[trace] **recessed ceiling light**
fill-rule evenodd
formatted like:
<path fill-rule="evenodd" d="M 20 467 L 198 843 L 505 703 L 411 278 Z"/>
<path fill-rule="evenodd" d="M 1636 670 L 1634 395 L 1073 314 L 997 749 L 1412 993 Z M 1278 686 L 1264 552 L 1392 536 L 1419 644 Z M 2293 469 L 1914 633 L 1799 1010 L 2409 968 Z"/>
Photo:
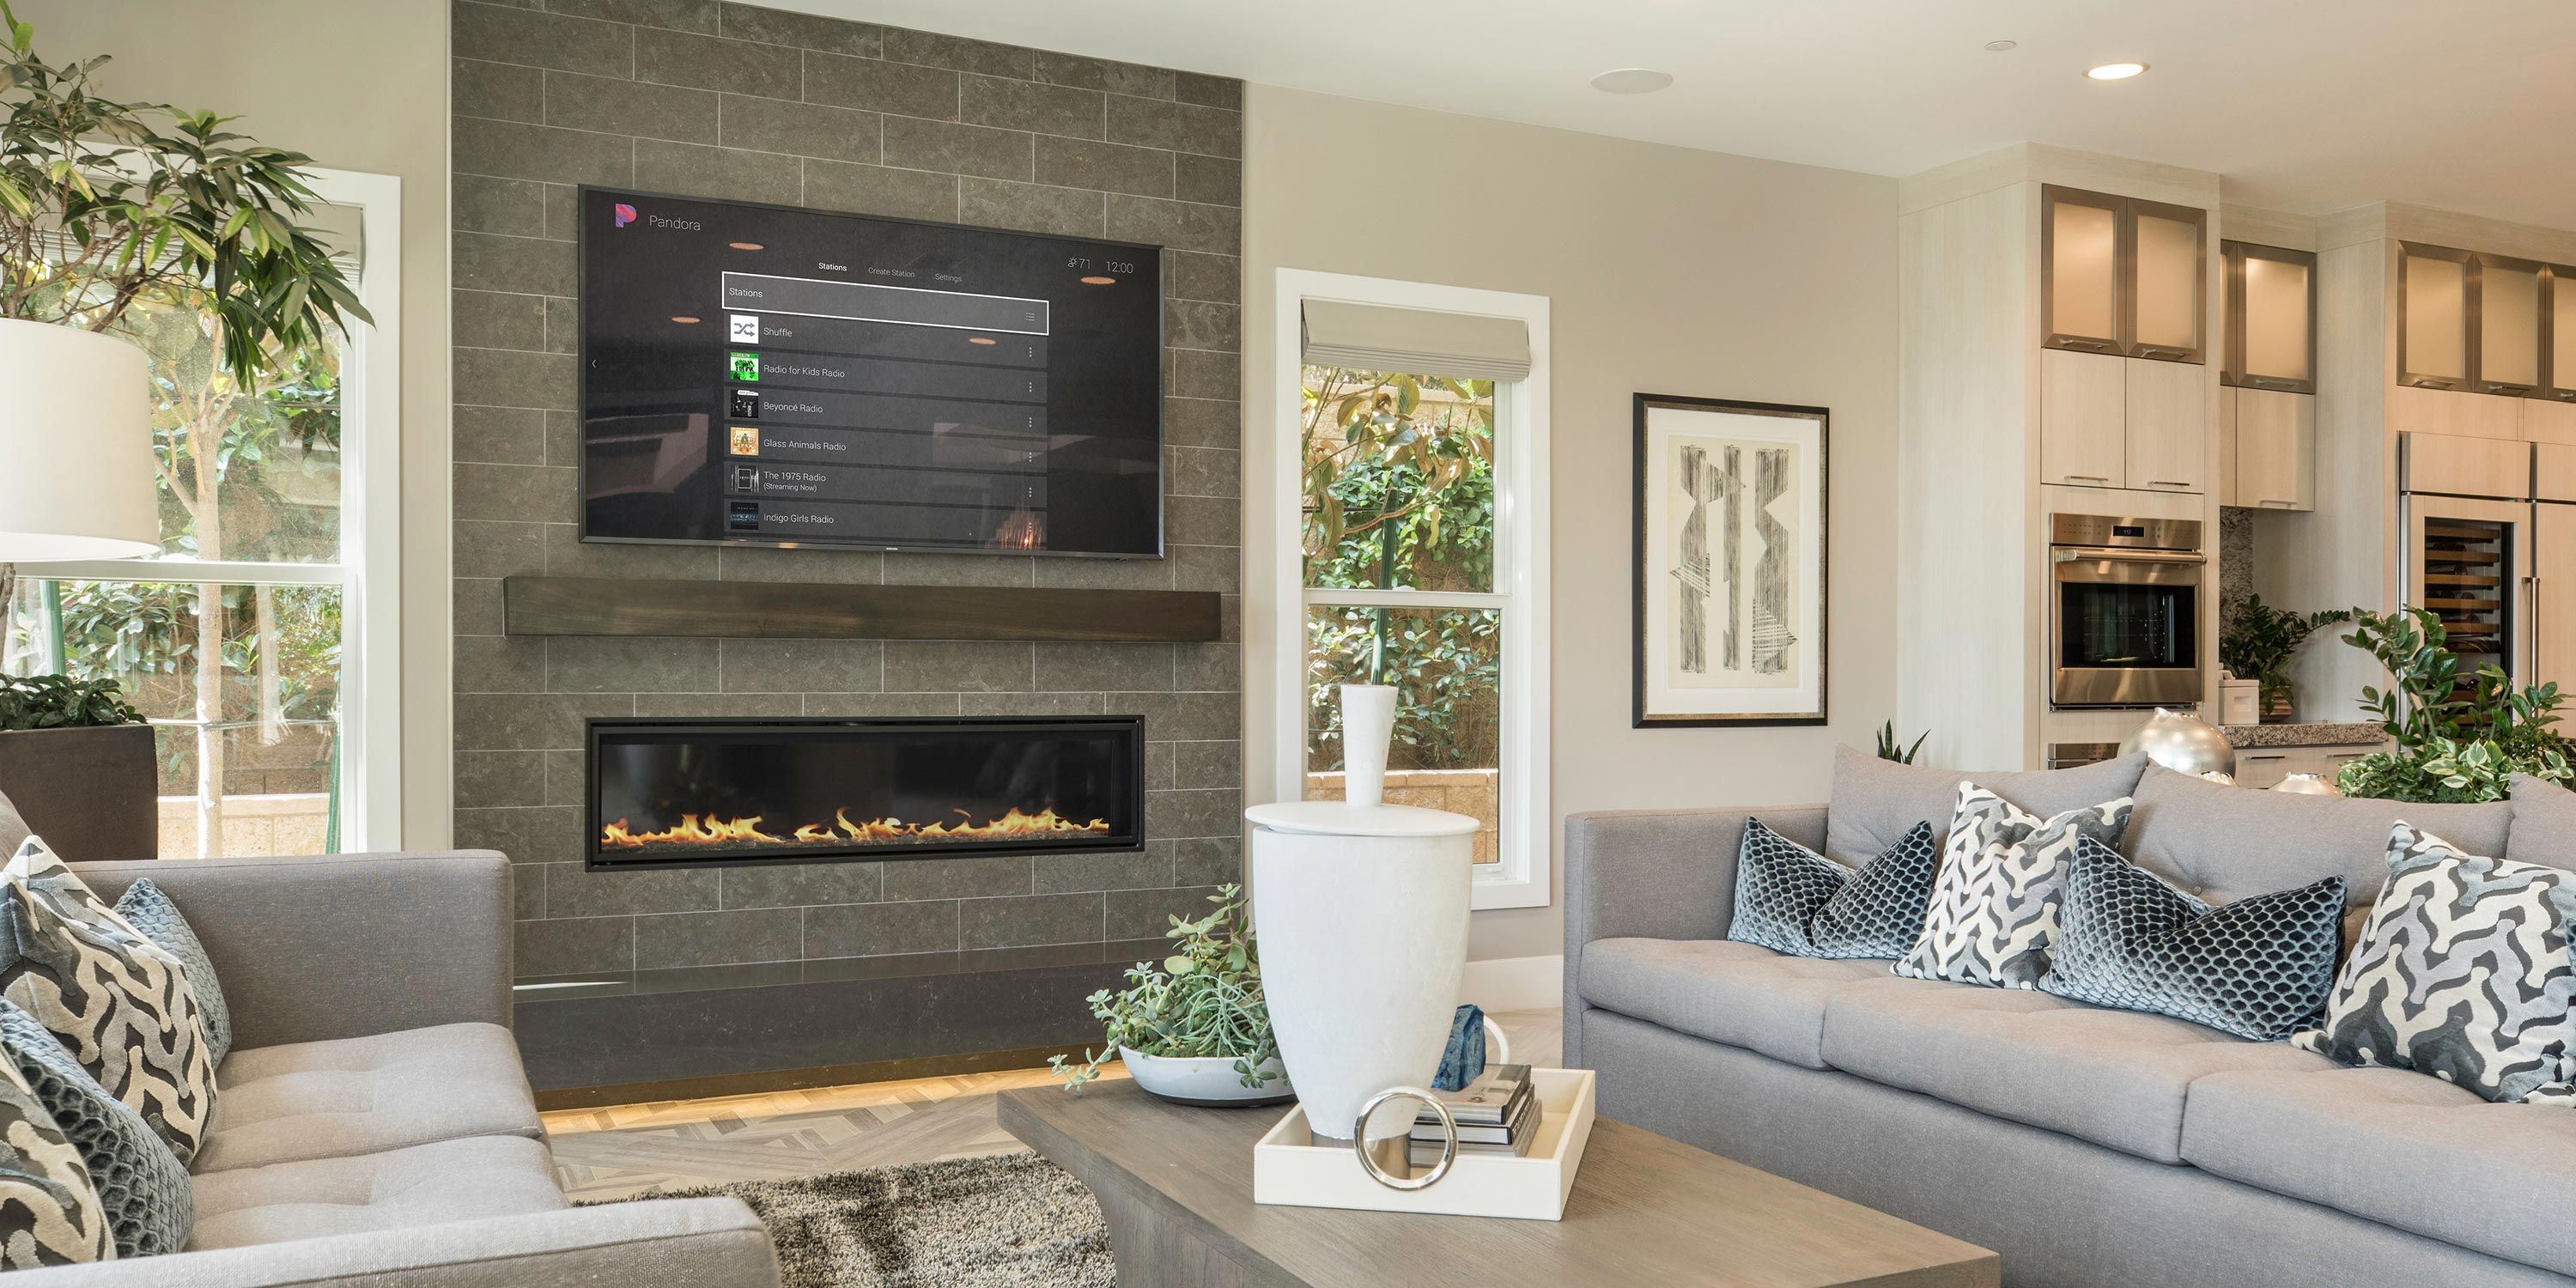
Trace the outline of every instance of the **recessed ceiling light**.
<path fill-rule="evenodd" d="M 2086 73 L 2089 78 L 2099 81 L 2112 81 L 2129 79 L 2142 74 L 2150 68 L 2144 62 L 2124 61 L 2104 64 L 2090 68 Z"/>
<path fill-rule="evenodd" d="M 2017 48 L 2017 41 L 2006 39 L 2000 39 L 1984 43 L 1983 48 L 1989 52 L 2005 52 Z"/>
<path fill-rule="evenodd" d="M 1591 79 L 1592 87 L 1607 93 L 1629 95 L 1650 93 L 1661 90 L 1671 85 L 1674 79 L 1670 73 L 1648 68 L 1622 68 L 1603 72 Z"/>

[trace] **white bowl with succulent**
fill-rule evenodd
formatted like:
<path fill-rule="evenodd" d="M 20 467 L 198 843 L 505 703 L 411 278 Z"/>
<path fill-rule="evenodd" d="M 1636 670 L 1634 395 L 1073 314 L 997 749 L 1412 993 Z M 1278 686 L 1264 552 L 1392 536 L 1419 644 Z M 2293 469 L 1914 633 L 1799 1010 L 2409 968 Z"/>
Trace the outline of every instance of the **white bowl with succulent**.
<path fill-rule="evenodd" d="M 1226 885 L 1208 899 L 1217 908 L 1193 922 L 1173 915 L 1168 933 L 1176 949 L 1159 964 L 1139 962 L 1125 974 L 1130 987 L 1116 994 L 1104 989 L 1086 999 L 1094 1015 L 1106 1025 L 1104 1047 L 1075 1064 L 1059 1054 L 1049 1064 L 1069 1087 L 1077 1088 L 1099 1076 L 1103 1063 L 1115 1055 L 1142 1089 L 1166 1100 L 1201 1107 L 1246 1107 L 1284 1103 L 1294 1097 L 1281 1062 L 1262 987 L 1257 946 L 1239 886 Z"/>

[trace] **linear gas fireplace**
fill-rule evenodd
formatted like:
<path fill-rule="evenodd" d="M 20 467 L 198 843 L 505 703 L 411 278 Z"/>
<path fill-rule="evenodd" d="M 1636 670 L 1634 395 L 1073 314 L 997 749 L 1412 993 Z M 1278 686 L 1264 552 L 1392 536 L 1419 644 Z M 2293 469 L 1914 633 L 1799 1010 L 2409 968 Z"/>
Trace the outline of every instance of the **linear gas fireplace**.
<path fill-rule="evenodd" d="M 1143 844 L 1143 733 L 1141 717 L 802 719 L 761 720 L 593 719 L 588 724 L 588 867 L 607 868 L 927 858 L 981 853 L 1135 849 Z"/>

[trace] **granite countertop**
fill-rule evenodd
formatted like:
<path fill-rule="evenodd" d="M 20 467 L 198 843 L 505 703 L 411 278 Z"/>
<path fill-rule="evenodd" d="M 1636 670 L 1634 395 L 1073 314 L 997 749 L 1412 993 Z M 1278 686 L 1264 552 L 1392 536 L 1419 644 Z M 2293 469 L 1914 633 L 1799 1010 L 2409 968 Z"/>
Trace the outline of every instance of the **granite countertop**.
<path fill-rule="evenodd" d="M 2346 746 L 2382 743 L 2386 740 L 2385 731 L 2375 722 L 2310 722 L 2221 726 L 2221 731 L 2234 748 L 2275 747 Z"/>

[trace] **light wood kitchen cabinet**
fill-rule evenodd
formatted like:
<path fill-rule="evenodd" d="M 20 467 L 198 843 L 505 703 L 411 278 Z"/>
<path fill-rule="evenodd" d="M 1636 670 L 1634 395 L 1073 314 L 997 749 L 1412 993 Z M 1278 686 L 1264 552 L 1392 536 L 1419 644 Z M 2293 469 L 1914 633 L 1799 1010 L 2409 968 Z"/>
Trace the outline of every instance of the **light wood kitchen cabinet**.
<path fill-rule="evenodd" d="M 2042 346 L 2048 348 L 2184 363 L 2202 363 L 2206 352 L 2207 210 L 2060 187 L 2042 188 Z"/>
<path fill-rule="evenodd" d="M 2126 360 L 2114 355 L 2051 350 L 2041 353 L 2041 470 L 2043 482 L 2098 487 L 2123 487 L 2125 478 Z"/>
<path fill-rule="evenodd" d="M 2546 334 L 2544 268 L 2539 262 L 2485 254 L 2475 255 L 2471 297 L 2477 306 L 2471 330 L 2476 342 L 2475 391 L 2519 397 L 2535 393 L 2542 385 L 2545 356 L 2542 345 Z"/>
<path fill-rule="evenodd" d="M 2470 296 L 2471 258 L 2467 252 L 2400 242 L 2397 383 L 2418 388 L 2453 390 L 2468 389 L 2471 376 L 2469 334 L 2473 305 Z"/>
<path fill-rule="evenodd" d="M 2311 512 L 2315 506 L 2315 399 L 2313 395 L 2262 389 L 2241 388 L 2222 391 L 2231 412 L 2223 421 L 2232 427 L 2232 437 L 2222 446 L 2230 458 L 2233 484 L 2222 503 L 2239 507 Z"/>
<path fill-rule="evenodd" d="M 2180 492 L 2206 491 L 2207 415 L 2203 369 L 2198 365 L 2124 358 L 2124 486 L 2135 489 Z"/>
<path fill-rule="evenodd" d="M 2239 788 L 2260 790 L 2272 788 L 2292 773 L 2310 773 L 2334 782 L 2346 763 L 2382 749 L 2384 744 L 2353 744 L 2295 747 L 2263 747 L 2242 749 L 2237 754 L 2237 767 L 2233 775 Z"/>
<path fill-rule="evenodd" d="M 2123 351 L 2123 198 L 2051 186 L 2043 188 L 2042 251 L 2045 314 L 2043 344 L 2050 348 L 2113 354 Z"/>
<path fill-rule="evenodd" d="M 2412 432 L 2403 435 L 2403 485 L 2408 491 L 2470 497 L 2521 499 L 2532 496 L 2534 445 L 2523 441 Z"/>
<path fill-rule="evenodd" d="M 2557 682 L 2563 689 L 2576 688 L 2576 506 L 2544 501 L 2533 506 L 2532 577 L 2526 582 L 2532 675 L 2516 678 L 2523 683 Z"/>
<path fill-rule="evenodd" d="M 2576 402 L 2576 266 L 2553 266 L 2547 271 L 2544 291 L 2549 319 L 2547 352 L 2549 356 L 2541 396 L 2554 401 Z"/>
<path fill-rule="evenodd" d="M 2544 501 L 2576 502 L 2576 446 L 2542 442 L 2534 447 L 2534 498 Z M 2569 577 L 2572 584 L 2576 584 L 2576 565 L 2560 569 L 2560 574 Z"/>
<path fill-rule="evenodd" d="M 2315 363 L 2317 274 L 2315 253 L 2231 241 L 2222 243 L 2226 285 L 2222 379 L 2224 384 L 2303 393 L 2315 392 Z"/>
<path fill-rule="evenodd" d="M 2201 362 L 2205 354 L 2206 296 L 2206 212 L 2199 209 L 2133 199 L 2128 202 L 2130 257 L 2127 296 L 2130 302 L 2127 355 L 2134 358 L 2191 363 Z"/>

